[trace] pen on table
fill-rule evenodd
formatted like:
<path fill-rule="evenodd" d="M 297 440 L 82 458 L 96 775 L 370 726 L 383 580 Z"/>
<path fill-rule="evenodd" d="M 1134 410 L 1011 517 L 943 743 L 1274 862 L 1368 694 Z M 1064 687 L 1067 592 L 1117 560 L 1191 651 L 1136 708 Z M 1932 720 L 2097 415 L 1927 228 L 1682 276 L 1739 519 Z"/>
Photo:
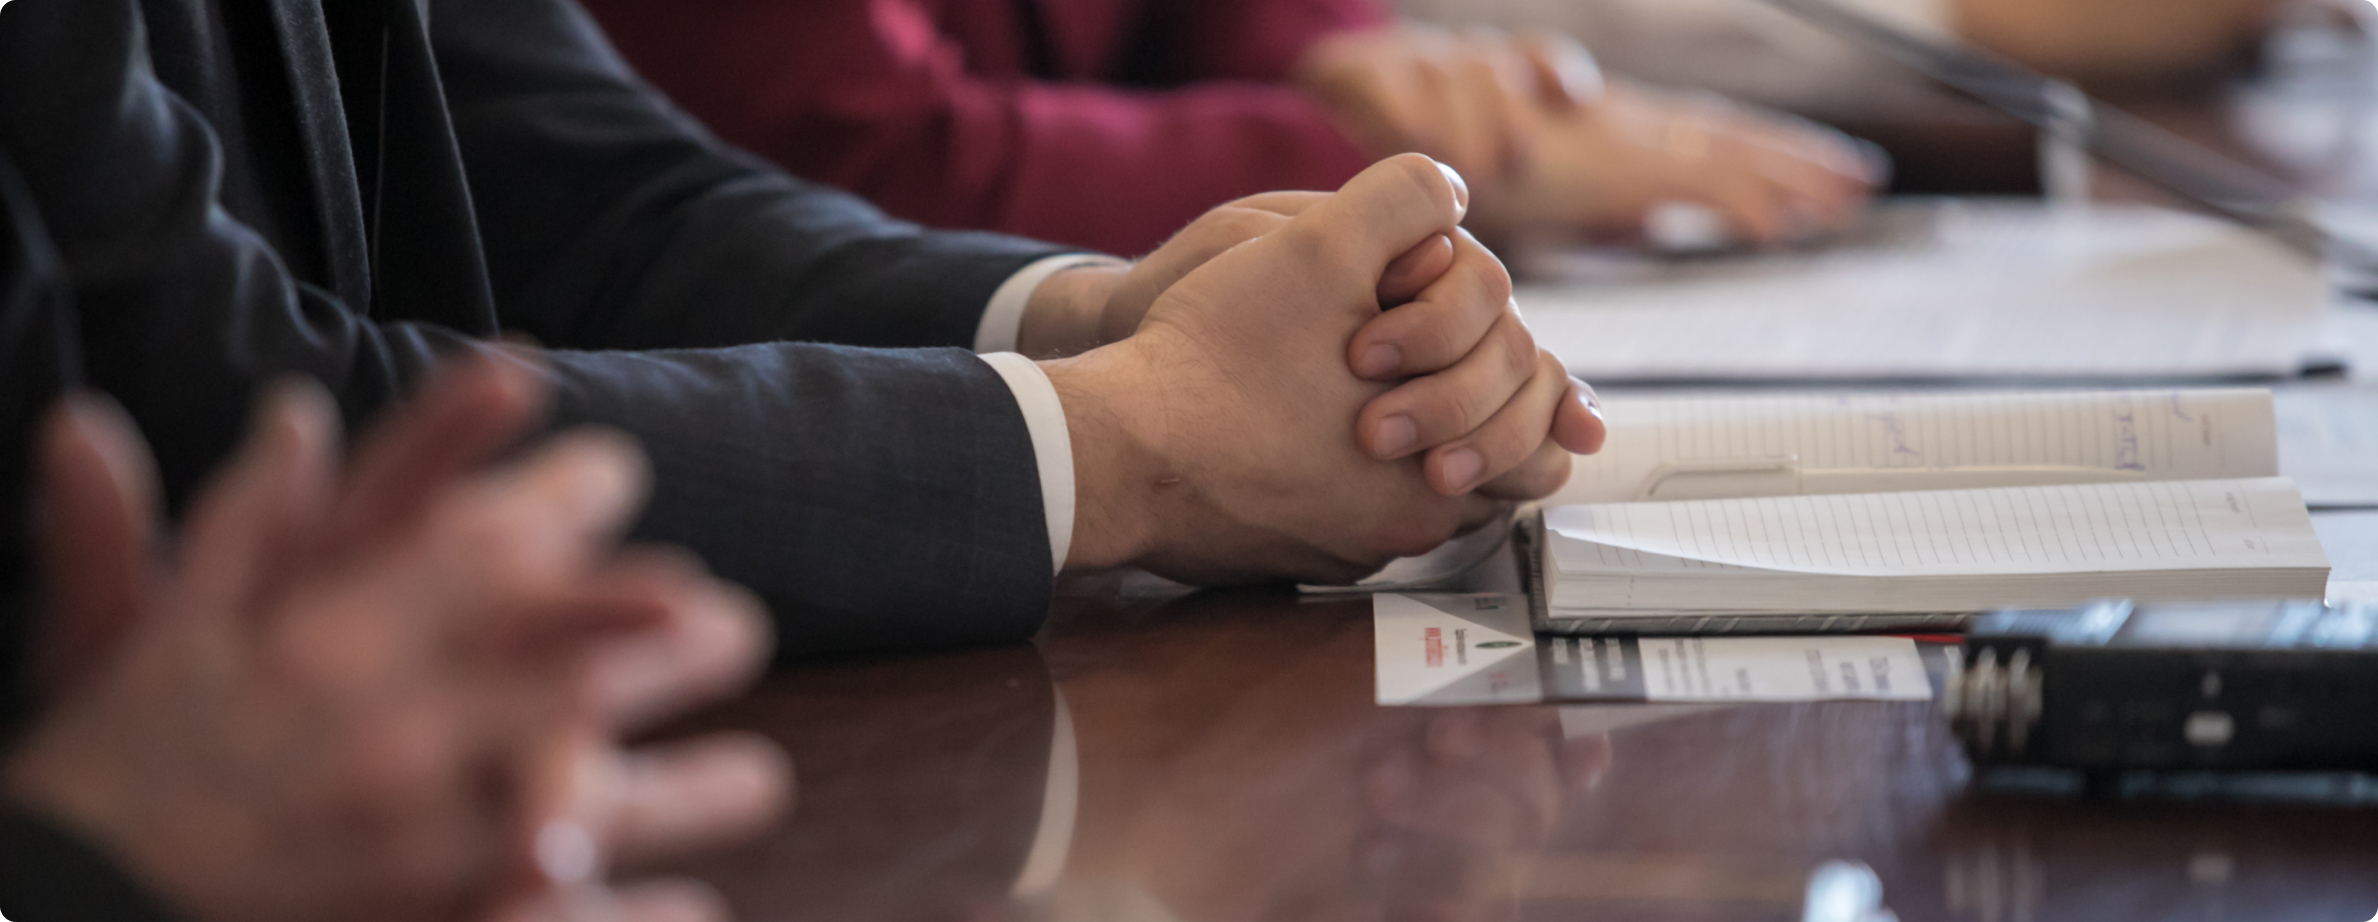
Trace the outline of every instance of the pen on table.
<path fill-rule="evenodd" d="M 2145 470 L 2083 465 L 1977 465 L 1948 467 L 1858 468 L 1803 468 L 1795 457 L 1786 457 L 1699 460 L 1663 465 L 1646 477 L 1637 497 L 1648 500 L 1719 498 L 1729 496 L 1823 495 L 1841 493 L 1973 489 L 2128 482 L 2148 479 Z"/>

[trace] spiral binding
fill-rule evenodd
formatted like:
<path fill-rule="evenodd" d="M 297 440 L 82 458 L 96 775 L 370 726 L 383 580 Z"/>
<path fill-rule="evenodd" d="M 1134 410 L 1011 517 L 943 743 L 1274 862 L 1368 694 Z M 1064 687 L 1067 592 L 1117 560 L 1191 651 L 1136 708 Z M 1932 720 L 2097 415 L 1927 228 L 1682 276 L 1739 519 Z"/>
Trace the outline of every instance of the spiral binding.
<path fill-rule="evenodd" d="M 2043 711 L 2043 677 L 2028 647 L 2017 647 L 2002 661 L 1998 647 L 1983 647 L 1973 653 L 1970 663 L 1952 656 L 1950 673 L 1946 676 L 1942 707 L 1953 731 L 1977 762 L 2019 761 L 2029 753 L 2031 738 Z"/>

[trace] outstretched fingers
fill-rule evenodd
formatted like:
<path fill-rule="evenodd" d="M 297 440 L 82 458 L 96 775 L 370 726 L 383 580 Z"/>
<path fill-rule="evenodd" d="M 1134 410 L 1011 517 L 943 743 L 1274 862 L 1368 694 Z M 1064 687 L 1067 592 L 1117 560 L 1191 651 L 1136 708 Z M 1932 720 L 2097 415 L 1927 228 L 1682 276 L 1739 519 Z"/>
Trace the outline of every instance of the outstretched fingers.
<path fill-rule="evenodd" d="M 245 446 L 199 496 L 181 541 L 185 556 L 178 569 L 184 594 L 181 607 L 191 611 L 257 614 L 279 609 L 268 602 L 287 589 L 285 577 L 299 570 L 319 531 L 337 467 L 338 415 L 329 395 L 310 379 L 289 379 L 272 385 L 260 401 Z"/>
<path fill-rule="evenodd" d="M 38 658 L 40 687 L 53 691 L 68 682 L 98 674 L 97 666 L 138 618 L 143 600 L 157 577 L 154 560 L 157 477 L 146 446 L 128 416 L 110 400 L 95 394 L 72 394 L 54 411 L 43 429 L 41 452 L 43 493 L 41 562 L 52 609 L 43 623 L 43 655 Z"/>
<path fill-rule="evenodd" d="M 506 566 L 520 579 L 558 584 L 590 571 L 596 558 L 606 553 L 642 505 L 651 477 L 642 452 L 629 437 L 614 430 L 583 428 L 560 435 L 519 465 L 499 472 L 448 501 L 464 540 L 479 540 L 492 553 L 485 564 Z"/>
<path fill-rule="evenodd" d="M 333 514 L 326 552 L 333 557 L 372 542 L 389 539 L 430 508 L 435 497 L 520 438 L 542 411 L 550 388 L 529 357 L 505 352 L 471 355 L 443 369 L 406 404 L 369 428 L 359 441 Z"/>

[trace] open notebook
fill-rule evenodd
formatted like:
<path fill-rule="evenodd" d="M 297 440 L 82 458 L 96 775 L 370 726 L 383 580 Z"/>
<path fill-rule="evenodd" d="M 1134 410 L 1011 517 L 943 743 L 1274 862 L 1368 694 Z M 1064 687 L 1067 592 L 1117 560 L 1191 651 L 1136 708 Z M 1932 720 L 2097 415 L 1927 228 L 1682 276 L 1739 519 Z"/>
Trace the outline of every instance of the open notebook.
<path fill-rule="evenodd" d="M 2225 596 L 2318 597 L 2326 586 L 2327 562 L 2296 488 L 2277 474 L 2272 408 L 2266 391 L 2170 391 L 1648 399 L 1612 402 L 1610 450 L 1586 460 L 1535 530 L 1542 588 L 1538 627 L 1562 632 L 1792 630 L 1951 626 L 1969 613 L 1998 607 L 2063 605 L 2103 596 L 2167 599 Z"/>

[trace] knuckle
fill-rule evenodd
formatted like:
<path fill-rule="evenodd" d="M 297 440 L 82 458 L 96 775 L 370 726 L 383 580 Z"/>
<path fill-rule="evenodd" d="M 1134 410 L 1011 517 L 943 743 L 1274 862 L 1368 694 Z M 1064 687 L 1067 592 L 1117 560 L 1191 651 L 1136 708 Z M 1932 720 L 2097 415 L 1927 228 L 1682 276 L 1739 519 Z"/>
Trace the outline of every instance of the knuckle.
<path fill-rule="evenodd" d="M 1538 373 L 1550 379 L 1556 384 L 1565 388 L 1575 386 L 1582 382 L 1573 382 L 1564 363 L 1557 355 L 1548 349 L 1538 348 L 1536 352 Z"/>
<path fill-rule="evenodd" d="M 1503 470 L 1515 469 L 1537 461 L 1537 455 L 1553 443 L 1551 438 L 1552 406 L 1547 404 L 1540 409 L 1531 405 L 1526 413 L 1516 412 L 1503 415 L 1484 424 L 1480 436 L 1480 450 L 1491 458 L 1500 458 Z"/>
<path fill-rule="evenodd" d="M 1529 499 L 1540 499 L 1554 494 L 1565 485 L 1573 469 L 1573 457 L 1565 451 L 1560 451 L 1552 455 L 1552 460 L 1531 472 L 1530 481 L 1526 488 Z"/>
<path fill-rule="evenodd" d="M 1530 379 L 1541 370 L 1540 357 L 1542 353 L 1537 350 L 1530 334 L 1518 324 L 1506 323 L 1497 325 L 1501 332 L 1497 339 L 1502 372 L 1511 379 L 1523 381 Z"/>
<path fill-rule="evenodd" d="M 1473 390 L 1459 394 L 1447 401 L 1443 412 L 1444 432 L 1450 434 L 1462 434 L 1474 432 L 1490 417 L 1491 409 L 1485 406 L 1485 399 Z"/>
<path fill-rule="evenodd" d="M 1543 441 L 1542 433 L 1530 434 L 1513 421 L 1500 425 L 1490 425 L 1480 432 L 1473 445 L 1487 465 L 1488 470 L 1507 473 L 1522 467 Z"/>
<path fill-rule="evenodd" d="M 1514 298 L 1514 286 L 1511 278 L 1499 263 L 1477 267 L 1475 273 L 1480 289 L 1480 296 L 1483 303 L 1498 311 L 1512 309 Z"/>
<path fill-rule="evenodd" d="M 1441 366 L 1457 359 L 1464 351 L 1462 343 L 1458 342 L 1452 324 L 1441 321 L 1418 323 L 1410 326 L 1402 337 L 1408 353 L 1413 359 L 1433 365 Z"/>
<path fill-rule="evenodd" d="M 1431 380 L 1415 391 L 1402 411 L 1410 416 L 1418 428 L 1422 446 L 1434 446 L 1467 434 L 1475 429 L 1479 411 L 1476 407 L 1475 388 L 1443 387 L 1441 382 Z"/>
<path fill-rule="evenodd" d="M 1567 480 L 1571 467 L 1571 458 L 1564 450 L 1541 454 L 1541 460 L 1532 460 L 1513 473 L 1509 486 L 1514 499 L 1539 500 L 1556 492 Z"/>
<path fill-rule="evenodd" d="M 1208 239 L 1222 234 L 1229 223 L 1235 220 L 1235 214 L 1243 209 L 1227 205 L 1203 213 L 1196 218 L 1176 236 L 1174 240 L 1182 240 L 1201 245 Z"/>
<path fill-rule="evenodd" d="M 1214 234 L 1219 238 L 1220 248 L 1224 249 L 1242 242 L 1263 236 L 1275 228 L 1279 222 L 1279 216 L 1267 212 L 1233 208 L 1219 214 Z"/>
<path fill-rule="evenodd" d="M 1354 246 L 1340 234 L 1332 233 L 1330 229 L 1311 222 L 1290 224 L 1280 229 L 1275 238 L 1287 258 L 1296 264 L 1313 267 L 1325 274 L 1333 274 L 1356 264 Z"/>

